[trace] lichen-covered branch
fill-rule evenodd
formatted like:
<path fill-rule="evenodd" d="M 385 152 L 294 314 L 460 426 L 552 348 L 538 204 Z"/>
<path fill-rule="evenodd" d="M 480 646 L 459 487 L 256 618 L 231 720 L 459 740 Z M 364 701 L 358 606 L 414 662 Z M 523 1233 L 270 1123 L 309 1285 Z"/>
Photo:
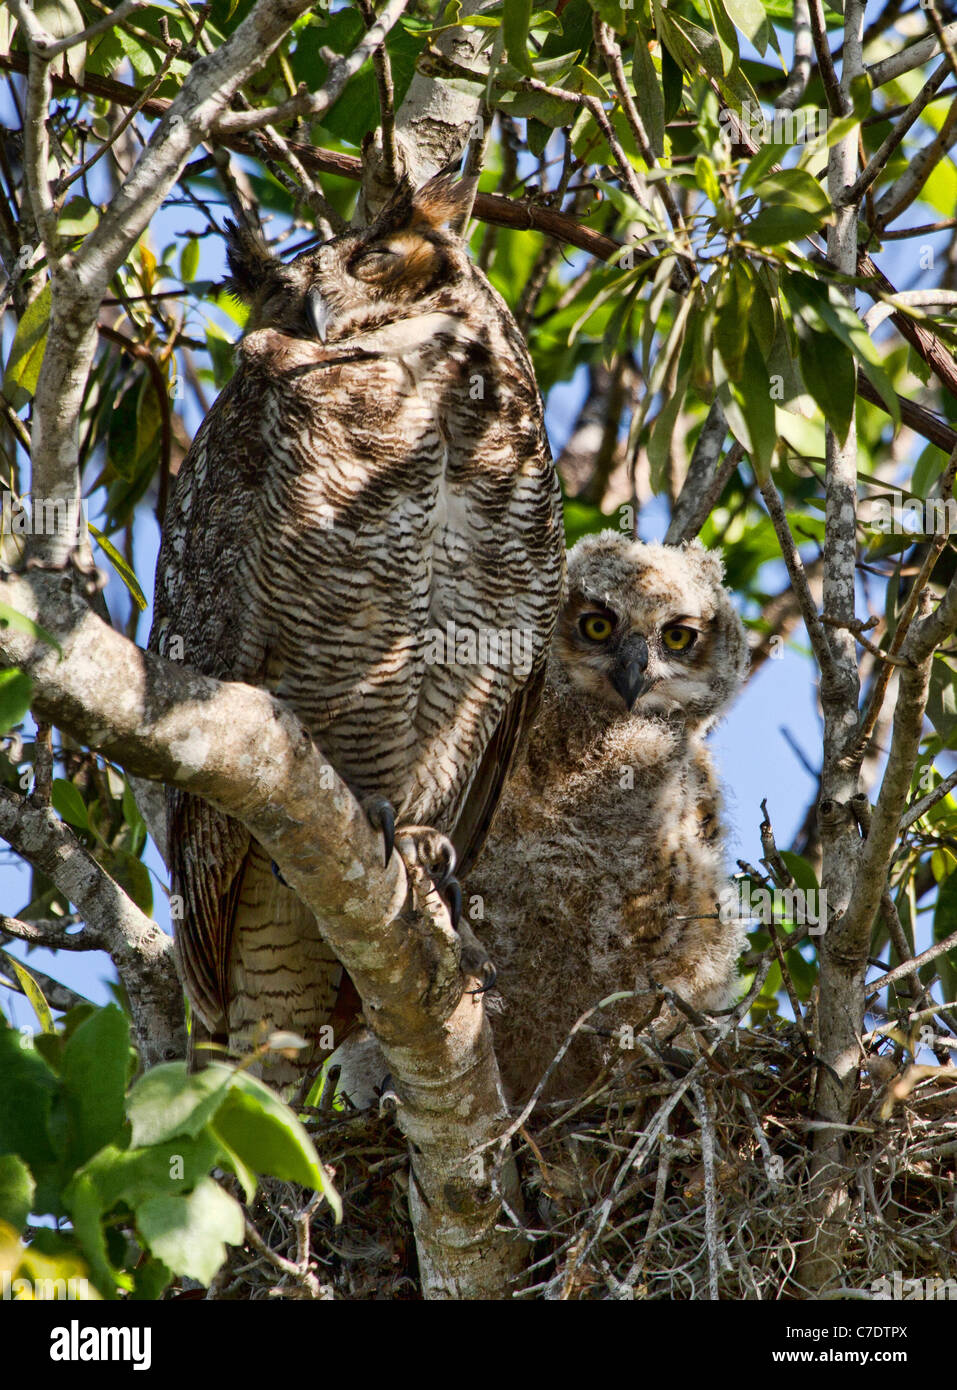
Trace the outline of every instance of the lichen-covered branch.
<path fill-rule="evenodd" d="M 348 788 L 336 777 L 293 714 L 264 690 L 235 683 L 220 683 L 142 651 L 99 620 L 59 579 L 39 570 L 0 581 L 0 600 L 40 623 L 62 643 L 63 660 L 48 645 L 12 628 L 0 631 L 0 663 L 20 666 L 33 676 L 36 713 L 139 776 L 167 781 L 204 797 L 243 822 L 276 861 L 284 877 L 314 912 L 328 941 L 356 984 L 371 1026 L 387 1059 L 399 1099 L 398 1120 L 411 1142 L 413 1183 L 411 1201 L 426 1296 L 465 1298 L 498 1297 L 522 1258 L 522 1245 L 494 1230 L 501 1210 L 487 1174 L 468 1156 L 500 1132 L 507 1114 L 483 1004 L 466 989 L 456 935 L 436 894 L 419 890 L 408 903 L 405 872 L 397 856 L 384 868 L 380 841 Z M 74 902 L 78 890 L 61 885 Z"/>

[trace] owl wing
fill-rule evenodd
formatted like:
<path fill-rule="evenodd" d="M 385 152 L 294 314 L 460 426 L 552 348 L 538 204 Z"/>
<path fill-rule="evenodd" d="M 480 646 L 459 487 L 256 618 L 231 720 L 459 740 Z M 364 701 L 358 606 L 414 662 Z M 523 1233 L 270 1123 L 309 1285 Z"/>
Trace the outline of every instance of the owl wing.
<path fill-rule="evenodd" d="M 265 492 L 271 476 L 271 451 L 265 420 L 277 411 L 275 376 L 263 360 L 241 353 L 240 366 L 211 409 L 182 465 L 167 514 L 157 571 L 151 648 L 213 677 L 268 687 L 274 616 L 270 611 L 268 527 L 264 522 Z M 167 794 L 168 837 L 172 891 L 183 899 L 175 936 L 187 995 L 214 1035 L 254 1025 L 263 1014 L 272 1026 L 310 1033 L 330 1014 L 343 970 L 319 937 L 313 914 L 273 875 L 269 860 L 241 823 L 196 797 L 170 787 Z M 290 969 L 283 973 L 276 955 L 284 952 Z"/>
<path fill-rule="evenodd" d="M 543 662 L 532 674 L 526 685 L 509 701 L 502 718 L 490 740 L 468 793 L 452 835 L 456 853 L 456 873 L 464 879 L 480 854 L 490 829 L 506 783 L 526 740 L 538 709 L 545 681 L 545 666 Z"/>
<path fill-rule="evenodd" d="M 252 384 L 242 365 L 211 409 L 182 464 L 166 516 L 155 584 L 155 613 L 149 647 L 213 677 L 262 684 L 266 653 L 245 580 L 255 505 L 249 505 L 262 459 L 262 443 L 250 425 L 255 415 L 248 410 Z M 246 828 L 198 797 L 170 788 L 167 792 L 167 824 L 172 891 L 182 898 L 182 911 L 176 926 L 177 947 L 188 996 L 214 1033 L 225 1025 L 228 996 L 228 969 L 235 913 L 251 838 Z"/>

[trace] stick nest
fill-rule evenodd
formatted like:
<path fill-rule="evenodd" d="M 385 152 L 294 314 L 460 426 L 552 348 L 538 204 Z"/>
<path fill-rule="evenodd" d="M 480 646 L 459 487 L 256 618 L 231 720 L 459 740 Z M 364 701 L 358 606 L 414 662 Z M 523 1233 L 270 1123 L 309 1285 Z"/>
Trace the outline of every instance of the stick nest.
<path fill-rule="evenodd" d="M 881 1279 L 957 1280 L 957 1068 L 909 1064 L 901 1049 L 872 1056 L 863 1070 L 843 1149 L 846 1201 L 835 1218 L 843 1226 L 844 1266 L 826 1290 L 811 1292 L 800 1283 L 799 1257 L 809 1237 L 807 1192 L 818 1064 L 798 1026 L 774 1017 L 760 1027 L 689 1026 L 672 1043 L 645 1034 L 606 1067 L 584 1098 L 540 1104 L 516 1132 L 513 1148 L 521 1173 L 524 1212 L 509 1219 L 529 1246 L 528 1264 L 510 1294 L 523 1299 L 684 1299 L 874 1298 Z M 409 1174 L 405 1140 L 386 1116 L 332 1112 L 312 1114 L 308 1126 L 344 1200 L 344 1221 L 336 1227 L 326 1207 L 288 1184 L 269 1183 L 250 1212 L 254 1243 L 234 1252 L 209 1294 L 214 1298 L 285 1298 L 414 1299 L 419 1297 L 407 1194 Z"/>

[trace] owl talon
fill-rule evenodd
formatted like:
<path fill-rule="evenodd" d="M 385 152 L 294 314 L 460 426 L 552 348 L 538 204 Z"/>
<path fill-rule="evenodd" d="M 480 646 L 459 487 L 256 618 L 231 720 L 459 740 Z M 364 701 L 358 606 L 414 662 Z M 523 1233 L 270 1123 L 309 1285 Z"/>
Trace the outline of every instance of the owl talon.
<path fill-rule="evenodd" d="M 467 919 L 463 919 L 457 927 L 460 944 L 459 963 L 464 975 L 479 982 L 478 987 L 469 991 L 474 998 L 487 992 L 495 985 L 497 977 L 496 969 L 484 948 L 479 941 Z"/>
<path fill-rule="evenodd" d="M 428 826 L 403 826 L 398 830 L 396 842 L 400 854 L 407 867 L 419 867 L 429 876 L 438 892 L 442 894 L 452 878 L 456 860 L 455 850 L 450 840 L 442 833 Z"/>
<path fill-rule="evenodd" d="M 467 973 L 473 975 L 482 982 L 470 992 L 474 998 L 493 989 L 497 980 L 497 969 L 483 950 L 481 953 L 482 959 L 471 962 L 471 952 L 462 952 L 463 967 Z M 469 963 L 466 967 L 466 955 L 469 955 Z"/>
<path fill-rule="evenodd" d="M 376 797 L 364 802 L 364 809 L 372 827 L 382 833 L 384 844 L 384 867 L 388 867 L 395 847 L 395 830 L 396 822 L 394 806 L 385 798 Z"/>

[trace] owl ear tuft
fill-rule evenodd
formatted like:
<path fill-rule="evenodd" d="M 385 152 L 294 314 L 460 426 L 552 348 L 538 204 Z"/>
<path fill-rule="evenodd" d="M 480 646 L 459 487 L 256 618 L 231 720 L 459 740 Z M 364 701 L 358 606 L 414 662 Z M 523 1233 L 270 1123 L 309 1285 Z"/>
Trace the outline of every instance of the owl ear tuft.
<path fill-rule="evenodd" d="M 416 191 L 412 199 L 412 225 L 425 223 L 436 230 L 448 223 L 457 224 L 470 212 L 474 198 L 477 181 L 475 177 L 458 178 L 454 172 L 443 172 L 433 177 Z"/>
<path fill-rule="evenodd" d="M 262 236 L 247 226 L 225 221 L 225 228 L 227 247 L 227 256 L 231 277 L 227 284 L 228 291 L 245 302 L 253 299 L 269 280 L 273 278 L 280 263 L 269 250 Z"/>

